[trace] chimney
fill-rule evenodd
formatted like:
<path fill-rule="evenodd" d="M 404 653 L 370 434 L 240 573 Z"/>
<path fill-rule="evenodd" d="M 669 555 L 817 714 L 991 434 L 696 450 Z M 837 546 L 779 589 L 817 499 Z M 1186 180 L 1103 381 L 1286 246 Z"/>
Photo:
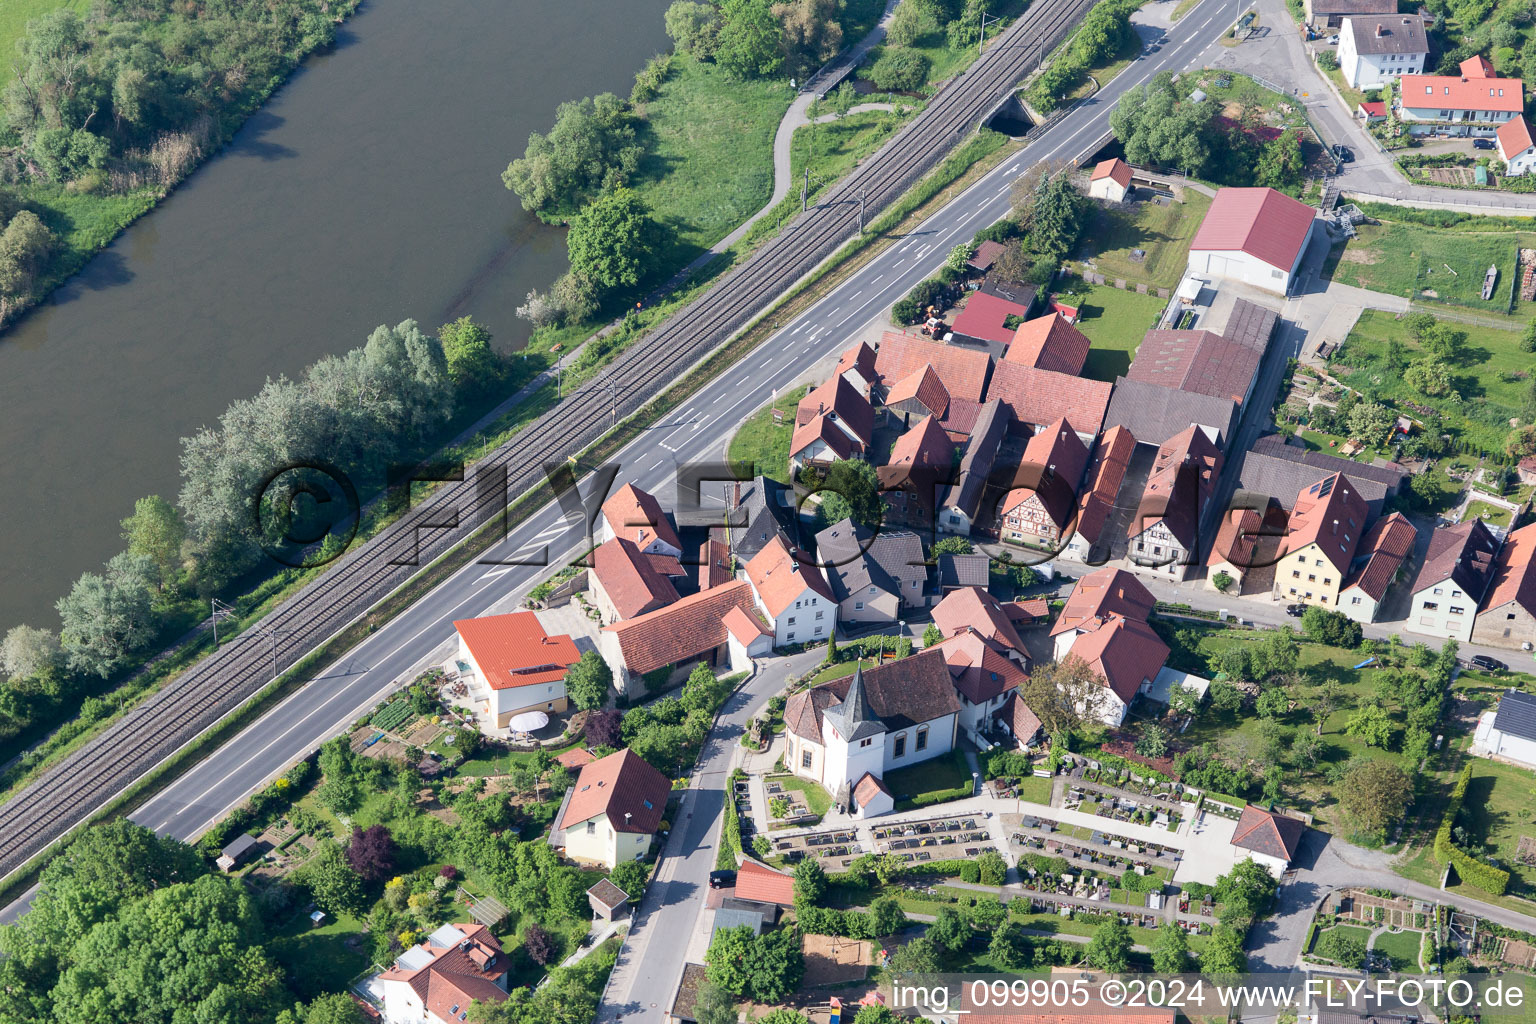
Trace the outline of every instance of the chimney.
<path fill-rule="evenodd" d="M 1385 34 L 1384 28 L 1381 23 L 1376 23 L 1375 34 L 1377 38 L 1382 38 Z"/>

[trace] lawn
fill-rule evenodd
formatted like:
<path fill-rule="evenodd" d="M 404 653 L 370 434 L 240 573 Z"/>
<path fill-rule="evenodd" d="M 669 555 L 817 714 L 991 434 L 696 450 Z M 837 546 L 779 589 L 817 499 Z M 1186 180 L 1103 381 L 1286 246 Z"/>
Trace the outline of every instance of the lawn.
<path fill-rule="evenodd" d="M 1079 249 L 1079 259 L 1092 258 L 1096 270 L 1111 281 L 1118 279 L 1169 288 L 1176 286 L 1186 266 L 1190 240 L 1211 204 L 1209 197 L 1186 188 L 1184 202 L 1170 201 L 1165 206 L 1148 201 L 1113 207 L 1100 205 Z M 1133 250 L 1144 250 L 1145 258 L 1133 262 Z"/>
<path fill-rule="evenodd" d="M 773 777 L 773 781 L 778 782 L 785 789 L 802 793 L 811 812 L 819 816 L 827 813 L 831 806 L 832 800 L 831 796 L 822 786 L 812 781 L 787 775 Z"/>
<path fill-rule="evenodd" d="M 729 442 L 728 459 L 735 473 L 743 477 L 762 473 L 772 477 L 788 479 L 789 448 L 793 432 L 796 406 L 810 389 L 805 385 L 780 395 L 748 418 L 738 429 Z M 775 422 L 773 416 L 775 408 L 783 413 L 782 422 Z"/>
<path fill-rule="evenodd" d="M 806 125 L 796 130 L 791 143 L 791 202 L 794 212 L 798 212 L 803 174 L 810 168 L 811 201 L 855 167 L 857 163 L 880 147 L 903 121 L 896 111 L 864 111 L 850 114 L 833 121 Z M 912 109 L 911 98 L 891 97 L 899 104 L 904 102 Z M 882 96 L 870 96 L 859 101 L 884 101 Z M 829 105 L 822 105 L 822 115 L 830 113 Z"/>
<path fill-rule="evenodd" d="M 1021 780 L 1017 790 L 1020 799 L 1038 804 L 1049 805 L 1051 801 L 1052 785 L 1053 779 L 1031 776 Z"/>
<path fill-rule="evenodd" d="M 6 0 L 0 7 L 0 53 L 6 58 L 0 61 L 0 92 L 9 84 L 12 74 L 12 56 L 16 51 L 16 43 L 24 34 L 27 23 L 50 11 L 63 8 L 72 8 L 83 15 L 92 7 L 88 0 Z"/>
<path fill-rule="evenodd" d="M 1059 296 L 1063 302 L 1079 307 L 1080 319 L 1077 326 L 1093 343 L 1082 375 L 1092 379 L 1111 382 L 1127 372 L 1135 352 L 1146 332 L 1154 326 L 1167 303 L 1154 294 L 1143 295 L 1131 290 L 1121 290 L 1109 285 L 1095 286 L 1077 283 L 1069 285 L 1071 291 Z"/>
<path fill-rule="evenodd" d="M 346 991 L 351 981 L 369 966 L 371 945 L 363 934 L 363 923 L 348 915 L 328 920 L 319 927 L 311 926 L 307 912 L 296 912 L 291 920 L 273 935 L 268 946 L 277 962 L 285 968 L 290 985 L 301 999 L 309 1000 L 322 993 Z M 362 951 L 349 949 L 345 942 L 354 937 L 363 937 Z"/>
<path fill-rule="evenodd" d="M 972 773 L 960 751 L 952 750 L 948 756 L 943 756 L 885 773 L 884 781 L 896 799 L 896 810 L 905 810 L 921 805 L 917 802 L 924 796 L 952 790 L 964 790 L 969 793 L 972 783 Z"/>
<path fill-rule="evenodd" d="M 1386 932 L 1379 935 L 1371 948 L 1380 951 L 1391 958 L 1393 971 L 1408 971 L 1417 973 L 1419 969 L 1419 954 L 1423 934 L 1417 931 L 1405 930 L 1397 933 Z"/>
<path fill-rule="evenodd" d="M 1446 430 L 1483 452 L 1501 452 L 1513 417 L 1524 418 L 1532 356 L 1519 350 L 1519 333 L 1447 320 L 1448 325 L 1467 334 L 1462 356 L 1451 368 L 1454 390 L 1460 400 L 1427 397 L 1403 381 L 1400 370 L 1387 366 L 1389 345 L 1398 342 L 1405 366 L 1424 354 L 1405 328 L 1390 312 L 1365 310 L 1333 361 L 1332 372 L 1343 382 L 1359 390 L 1373 392 L 1382 401 L 1401 408 L 1409 402 L 1438 410 Z"/>
<path fill-rule="evenodd" d="M 1493 505 L 1487 502 L 1474 500 L 1469 502 L 1462 518 L 1463 522 L 1475 518 L 1482 518 L 1487 523 L 1507 528 L 1510 524 L 1512 515 L 1510 510 Z"/>
<path fill-rule="evenodd" d="M 1506 314 L 1518 246 L 1536 246 L 1536 233 L 1502 230 L 1482 231 L 1441 229 L 1418 224 L 1384 220 L 1379 224 L 1360 224 L 1357 237 L 1349 242 L 1332 274 L 1335 281 L 1421 301 L 1457 305 L 1487 313 Z M 1499 275 L 1491 301 L 1480 299 L 1485 272 L 1491 264 L 1499 266 Z"/>
<path fill-rule="evenodd" d="M 1480 859 L 1497 861 L 1500 866 L 1511 872 L 1510 892 L 1530 895 L 1536 887 L 1536 867 L 1520 864 L 1515 857 L 1521 836 L 1536 836 L 1536 778 L 1527 770 L 1477 757 L 1459 821 L 1466 829 L 1472 851 L 1480 845 L 1487 851 Z"/>

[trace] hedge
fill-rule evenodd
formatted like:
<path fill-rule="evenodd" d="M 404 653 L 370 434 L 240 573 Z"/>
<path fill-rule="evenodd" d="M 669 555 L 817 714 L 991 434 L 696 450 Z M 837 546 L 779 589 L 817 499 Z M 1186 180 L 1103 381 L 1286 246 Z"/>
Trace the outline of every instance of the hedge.
<path fill-rule="evenodd" d="M 1452 790 L 1434 840 L 1432 855 L 1440 865 L 1451 864 L 1463 881 L 1492 895 L 1502 895 L 1507 891 L 1510 875 L 1508 871 L 1479 861 L 1455 846 L 1451 837 L 1452 829 L 1462 807 L 1469 784 L 1474 764 L 1470 761 L 1464 768 Z"/>
<path fill-rule="evenodd" d="M 740 822 L 736 809 L 732 786 L 727 789 L 724 807 L 724 820 L 721 840 L 717 850 L 716 870 L 732 870 L 737 867 L 736 854 L 742 851 L 741 843 Z M 730 781 L 734 783 L 737 773 L 733 773 Z"/>

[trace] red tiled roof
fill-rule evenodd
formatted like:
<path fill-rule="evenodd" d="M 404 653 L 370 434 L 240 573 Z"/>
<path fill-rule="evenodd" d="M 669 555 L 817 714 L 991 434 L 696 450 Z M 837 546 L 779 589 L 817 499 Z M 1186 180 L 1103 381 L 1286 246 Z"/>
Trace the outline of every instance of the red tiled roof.
<path fill-rule="evenodd" d="M 648 834 L 655 831 L 663 817 L 671 785 L 667 777 L 626 747 L 584 766 L 572 786 L 572 795 L 557 829 L 568 829 L 605 813 L 614 831 L 635 834 Z"/>
<path fill-rule="evenodd" d="M 1132 180 L 1132 171 L 1130 167 L 1125 161 L 1118 158 L 1113 158 L 1098 163 L 1091 174 L 1090 181 L 1096 181 L 1106 177 L 1110 178 L 1125 188 L 1129 188 Z"/>
<path fill-rule="evenodd" d="M 1057 420 L 1038 431 L 1027 444 L 1016 482 L 1022 484 L 1011 489 L 1000 503 L 999 513 L 1006 517 L 1016 507 L 1032 498 L 1036 498 L 1057 529 L 1064 529 L 1070 522 L 1076 506 L 1076 489 L 1081 480 L 1088 456 L 1088 449 L 1065 420 Z"/>
<path fill-rule="evenodd" d="M 1080 496 L 1076 520 L 1076 531 L 1092 542 L 1096 542 L 1110 514 L 1136 444 L 1135 439 L 1127 428 L 1117 425 L 1108 429 L 1100 436 L 1096 462 L 1089 483 Z"/>
<path fill-rule="evenodd" d="M 1446 76 L 1402 75 L 1397 93 L 1401 107 L 1422 109 L 1441 109 L 1450 108 L 1483 112 L 1503 112 L 1521 114 L 1524 108 L 1522 79 Z"/>
<path fill-rule="evenodd" d="M 1260 364 L 1262 353 L 1205 330 L 1154 330 L 1145 334 L 1126 377 L 1174 389 L 1242 402 Z"/>
<path fill-rule="evenodd" d="M 596 759 L 594 754 L 586 748 L 573 748 L 553 757 L 556 763 L 568 769 L 576 769 L 592 762 Z"/>
<path fill-rule="evenodd" d="M 933 415 L 943 417 L 950 403 L 948 393 L 931 364 L 925 364 L 921 368 L 894 384 L 887 393 L 885 401 L 886 406 L 894 406 L 901 402 L 915 399 Z"/>
<path fill-rule="evenodd" d="M 533 611 L 518 611 L 512 613 L 455 621 L 454 625 L 472 657 L 484 675 L 487 685 L 498 690 L 563 680 L 568 668 L 579 660 L 580 654 L 571 638 L 563 634 L 553 636 L 547 635 Z"/>
<path fill-rule="evenodd" d="M 1190 425 L 1160 446 L 1130 528 L 1131 536 L 1137 536 L 1160 521 L 1186 550 L 1191 550 L 1197 538 L 1199 517 L 1213 491 L 1224 457 L 1201 427 Z"/>
<path fill-rule="evenodd" d="M 1003 243 L 991 240 L 981 242 L 967 264 L 978 271 L 987 271 L 999 256 L 1007 250 Z"/>
<path fill-rule="evenodd" d="M 642 674 L 702 655 L 726 643 L 728 635 L 723 618 L 732 607 L 740 608 L 749 615 L 755 614 L 751 585 L 745 580 L 735 580 L 683 598 L 663 608 L 602 628 L 616 637 L 626 667 L 631 673 Z"/>
<path fill-rule="evenodd" d="M 846 377 L 838 373 L 807 394 L 797 405 L 796 426 L 802 426 L 819 416 L 831 413 L 854 433 L 863 445 L 868 446 L 873 436 L 874 412 L 869 402 Z"/>
<path fill-rule="evenodd" d="M 856 370 L 868 381 L 873 381 L 875 377 L 875 350 L 865 342 L 860 342 L 841 353 L 835 372 L 840 375 L 851 369 Z"/>
<path fill-rule="evenodd" d="M 973 629 L 985 638 L 995 640 L 1022 653 L 1027 651 L 1012 622 L 996 599 L 980 587 L 964 587 L 953 590 L 934 607 L 932 613 L 933 620 L 946 637 L 952 637 Z"/>
<path fill-rule="evenodd" d="M 1480 518 L 1474 518 L 1453 526 L 1433 530 L 1425 557 L 1412 585 L 1413 592 L 1417 593 L 1430 586 L 1450 579 L 1466 593 L 1476 599 L 1482 597 L 1491 578 L 1499 542 Z"/>
<path fill-rule="evenodd" d="M 1270 188 L 1227 188 L 1219 189 L 1190 245 L 1191 250 L 1242 251 L 1288 273 L 1302 251 L 1317 210 Z"/>
<path fill-rule="evenodd" d="M 1105 415 L 1113 388 L 1112 383 L 1083 378 L 1013 362 L 997 363 L 987 394 L 988 400 L 998 399 L 1010 406 L 1015 418 L 1024 423 L 1044 424 L 1064 417 L 1077 432 L 1087 434 L 1097 433 Z"/>
<path fill-rule="evenodd" d="M 1156 602 L 1149 590 L 1135 577 L 1124 570 L 1106 566 L 1082 577 L 1071 592 L 1051 632 L 1051 636 L 1086 625 L 1091 620 L 1113 614 L 1144 620 L 1149 616 Z"/>
<path fill-rule="evenodd" d="M 932 648 L 942 653 L 956 688 L 973 704 L 982 704 L 1022 684 L 1027 677 L 1023 668 L 1007 656 L 1006 650 L 976 632 L 966 631 L 948 637 Z"/>
<path fill-rule="evenodd" d="M 1496 133 L 1501 158 L 1507 162 L 1513 157 L 1536 145 L 1529 125 L 1523 116 L 1518 116 L 1498 126 Z"/>
<path fill-rule="evenodd" d="M 1306 827 L 1301 821 L 1249 804 L 1244 808 L 1230 842 L 1237 847 L 1250 850 L 1289 862 L 1295 856 Z"/>
<path fill-rule="evenodd" d="M 1358 587 L 1378 602 L 1383 598 L 1388 587 L 1405 561 L 1414 549 L 1417 530 L 1402 513 L 1393 513 L 1378 520 L 1365 535 L 1358 550 L 1363 555 L 1368 556 L 1364 563 L 1346 579 L 1343 589 Z"/>
<path fill-rule="evenodd" d="M 1021 742 L 1026 742 L 1038 732 L 1042 725 L 1041 721 L 1015 689 L 1009 695 L 1003 706 L 994 712 L 994 717 L 1007 723 L 1015 739 Z"/>
<path fill-rule="evenodd" d="M 1006 345 L 1013 336 L 1013 331 L 1004 326 L 1008 316 L 1022 317 L 1027 315 L 1028 309 L 1022 305 L 989 293 L 977 291 L 972 293 L 964 308 L 954 321 L 953 330 L 955 334 Z"/>
<path fill-rule="evenodd" d="M 861 446 L 837 425 L 832 415 L 822 414 L 796 427 L 791 437 L 790 454 L 792 458 L 807 450 L 819 440 L 824 442 L 839 459 L 850 459 L 863 450 Z"/>
<path fill-rule="evenodd" d="M 654 497 L 630 483 L 626 483 L 603 503 L 601 510 L 607 525 L 614 535 L 627 538 L 643 550 L 657 538 L 679 552 L 681 547 L 674 529 Z"/>
<path fill-rule="evenodd" d="M 1486 611 L 1513 602 L 1529 613 L 1536 614 L 1536 523 L 1512 531 L 1508 534 L 1496 559 L 1492 581 L 1481 607 Z"/>
<path fill-rule="evenodd" d="M 466 1010 L 473 1000 L 492 1002 L 504 1001 L 508 995 L 496 982 L 509 970 L 509 961 L 495 937 L 483 925 L 471 923 L 453 925 L 465 938 L 451 945 L 440 946 L 424 940 L 414 950 L 433 958 L 418 969 L 402 968 L 398 963 L 380 975 L 380 980 L 404 982 L 412 988 L 428 1010 L 442 1020 L 456 1020 L 459 1014 L 452 1009 Z"/>
<path fill-rule="evenodd" d="M 758 638 L 772 635 L 755 616 L 749 614 L 739 607 L 732 607 L 722 618 L 722 623 L 734 638 L 744 646 L 749 646 Z"/>
<path fill-rule="evenodd" d="M 1049 601 L 1044 597 L 1035 597 L 1006 603 L 1002 605 L 1004 611 L 1012 622 L 1016 624 L 1022 622 L 1027 625 L 1037 620 L 1047 617 L 1049 613 Z"/>
<path fill-rule="evenodd" d="M 940 344 L 896 332 L 886 332 L 883 336 L 876 355 L 876 371 L 887 389 L 926 364 L 932 364 L 946 388 L 952 402 L 958 399 L 979 403 L 984 392 L 991 360 L 986 352 L 957 346 Z"/>
<path fill-rule="evenodd" d="M 1370 117 L 1386 117 L 1386 103 L 1383 101 L 1365 101 L 1360 104 L 1360 109 Z"/>
<path fill-rule="evenodd" d="M 1021 324 L 1003 355 L 1003 360 L 1074 376 L 1080 375 L 1091 347 L 1091 340 L 1059 313 L 1053 312 Z"/>
<path fill-rule="evenodd" d="M 771 617 L 776 620 L 791 604 L 809 590 L 831 603 L 836 604 L 831 589 L 818 567 L 812 563 L 796 561 L 781 537 L 775 536 L 745 565 L 747 575 Z"/>
<path fill-rule="evenodd" d="M 1253 552 L 1258 543 L 1263 521 L 1259 513 L 1253 510 L 1233 508 L 1227 511 L 1220 521 L 1209 559 L 1209 564 L 1225 563 L 1241 569 L 1253 568 Z"/>
<path fill-rule="evenodd" d="M 1153 680 L 1166 662 L 1171 650 L 1145 621 L 1114 615 L 1100 621 L 1096 628 L 1076 638 L 1069 652 L 1083 659 L 1091 668 L 1105 679 L 1107 685 L 1124 704 L 1130 704 L 1144 680 Z"/>
<path fill-rule="evenodd" d="M 955 446 L 934 416 L 926 416 L 898 438 L 894 445 L 887 466 L 928 467 L 946 469 L 952 465 Z"/>
<path fill-rule="evenodd" d="M 983 403 L 952 398 L 947 411 L 940 420 L 940 424 L 954 443 L 961 445 L 973 431 L 983 408 Z"/>
<path fill-rule="evenodd" d="M 1281 544 L 1280 557 L 1296 552 L 1314 543 L 1340 573 L 1347 572 L 1365 530 L 1368 507 L 1354 483 L 1342 474 L 1335 474 L 1309 486 L 1299 493 L 1289 518 L 1289 533 Z"/>
<path fill-rule="evenodd" d="M 744 858 L 738 869 L 735 890 L 736 899 L 789 906 L 794 904 L 794 880 L 791 875 L 781 872 L 750 858 Z"/>
<path fill-rule="evenodd" d="M 1497 77 L 1494 65 L 1485 57 L 1480 54 L 1476 54 L 1462 61 L 1458 66 L 1461 76 L 1468 79 L 1492 79 Z"/>
<path fill-rule="evenodd" d="M 731 563 L 729 548 L 723 541 L 711 538 L 700 545 L 697 572 L 698 589 L 702 591 L 730 582 L 734 577 L 730 569 Z"/>
<path fill-rule="evenodd" d="M 591 572 L 613 604 L 620 619 L 628 619 L 671 603 L 678 599 L 678 593 L 668 578 L 660 574 L 649 560 L 627 539 L 616 537 L 599 546 L 593 553 Z"/>
<path fill-rule="evenodd" d="M 853 788 L 852 797 L 859 807 L 864 808 L 879 794 L 883 793 L 888 797 L 892 796 L 890 791 L 881 780 L 877 778 L 870 772 L 866 772 Z"/>

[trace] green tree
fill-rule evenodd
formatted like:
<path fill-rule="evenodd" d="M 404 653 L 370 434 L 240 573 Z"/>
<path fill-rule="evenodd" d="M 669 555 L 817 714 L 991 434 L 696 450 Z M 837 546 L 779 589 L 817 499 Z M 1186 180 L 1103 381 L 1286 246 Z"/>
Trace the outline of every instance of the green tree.
<path fill-rule="evenodd" d="M 932 553 L 935 557 L 946 554 L 973 554 L 973 545 L 968 538 L 961 536 L 947 536 L 935 542 L 931 547 Z"/>
<path fill-rule="evenodd" d="M 1265 145 L 1261 150 L 1255 169 L 1255 180 L 1258 185 L 1283 190 L 1289 190 L 1300 186 L 1305 174 L 1305 162 L 1299 139 L 1299 132 L 1287 131 Z"/>
<path fill-rule="evenodd" d="M 1261 718 L 1271 719 L 1279 717 L 1287 712 L 1290 700 L 1289 692 L 1283 687 L 1270 687 L 1261 692 L 1256 701 L 1256 710 Z"/>
<path fill-rule="evenodd" d="M 1324 681 L 1323 685 L 1308 698 L 1308 705 L 1316 726 L 1316 735 L 1321 737 L 1324 724 L 1333 712 L 1342 705 L 1345 697 L 1342 687 L 1336 680 L 1330 678 Z"/>
<path fill-rule="evenodd" d="M 524 156 L 511 162 L 501 177 L 505 186 L 518 195 L 524 208 L 552 220 L 570 215 L 602 192 L 624 186 L 637 167 L 644 151 L 637 141 L 633 119 L 623 100 L 610 92 L 562 104 L 557 109 L 555 124 L 549 134 L 531 133 Z"/>
<path fill-rule="evenodd" d="M 712 59 L 716 47 L 721 24 L 718 8 L 712 4 L 697 2 L 693 0 L 676 0 L 667 9 L 664 16 L 665 27 L 677 50 L 700 59 Z"/>
<path fill-rule="evenodd" d="M 12 683 L 38 676 L 57 665 L 62 654 L 58 638 L 49 630 L 19 625 L 10 629 L 0 643 L 0 670 L 5 671 Z"/>
<path fill-rule="evenodd" d="M 1453 381 L 1448 365 L 1440 358 L 1427 358 L 1417 360 L 1410 364 L 1404 372 L 1404 381 L 1428 397 L 1440 397 L 1450 394 L 1453 389 Z"/>
<path fill-rule="evenodd" d="M 887 46 L 869 69 L 869 80 L 878 90 L 901 92 L 916 91 L 926 82 L 930 66 L 929 60 L 922 52 L 902 47 Z"/>
<path fill-rule="evenodd" d="M 768 0 L 725 0 L 721 6 L 724 22 L 719 33 L 715 56 L 716 63 L 731 77 L 739 80 L 766 77 L 778 71 L 783 64 L 783 29 Z"/>
<path fill-rule="evenodd" d="M 337 814 L 349 814 L 360 805 L 363 794 L 361 784 L 346 737 L 336 737 L 322 744 L 318 756 L 318 763 L 323 779 L 316 795 L 320 802 Z"/>
<path fill-rule="evenodd" d="M 797 1011 L 782 1007 L 771 1010 L 757 1020 L 757 1024 L 810 1024 L 809 1019 Z M 736 1018 L 732 1017 L 731 1024 L 735 1022 Z"/>
<path fill-rule="evenodd" d="M 828 883 L 827 874 L 819 859 L 809 858 L 797 863 L 794 872 L 794 894 L 796 906 L 818 906 L 825 895 Z"/>
<path fill-rule="evenodd" d="M 931 974 L 939 972 L 940 968 L 938 951 L 934 942 L 926 937 L 919 937 L 910 940 L 900 947 L 889 961 L 890 970 L 900 973 Z"/>
<path fill-rule="evenodd" d="M 1169 735 L 1167 730 L 1154 723 L 1148 723 L 1143 729 L 1135 744 L 1135 750 L 1138 755 L 1148 758 L 1155 759 L 1165 756 L 1169 747 Z"/>
<path fill-rule="evenodd" d="M 146 557 L 125 552 L 113 557 L 107 564 L 105 575 L 86 573 L 77 580 L 70 593 L 56 603 L 62 621 L 61 640 L 70 668 L 105 678 L 124 665 L 132 654 L 144 648 L 154 638 L 157 623 L 153 611 L 153 590 L 158 581 L 154 563 Z"/>
<path fill-rule="evenodd" d="M 299 872 L 299 879 L 310 891 L 316 904 L 334 917 L 359 913 L 366 905 L 363 880 L 348 863 L 340 845 L 328 840 L 322 843 L 318 852 Z"/>
<path fill-rule="evenodd" d="M 1005 882 L 1007 867 L 1005 860 L 997 850 L 988 848 L 976 857 L 975 862 L 978 868 L 980 884 L 999 886 Z"/>
<path fill-rule="evenodd" d="M 927 936 L 944 949 L 953 952 L 960 950 L 968 941 L 973 931 L 966 919 L 957 909 L 951 906 L 942 906 L 928 929 Z"/>
<path fill-rule="evenodd" d="M 1315 767 L 1323 751 L 1323 743 L 1317 735 L 1303 730 L 1296 733 L 1292 740 L 1290 751 L 1291 758 L 1298 768 L 1305 771 Z"/>
<path fill-rule="evenodd" d="M 880 897 L 872 902 L 868 911 L 875 936 L 893 935 L 898 932 L 905 926 L 907 918 L 899 903 L 892 897 Z"/>
<path fill-rule="evenodd" d="M 1110 115 L 1111 130 L 1123 144 L 1127 161 L 1137 165 L 1152 164 L 1184 170 L 1193 175 L 1203 175 L 1212 161 L 1212 151 L 1221 133 L 1214 121 L 1217 112 L 1215 104 L 1191 104 L 1182 102 L 1171 74 L 1162 72 L 1145 85 L 1127 89 Z"/>
<path fill-rule="evenodd" d="M 1065 173 L 1044 178 L 1035 194 L 1030 224 L 1028 245 L 1031 251 L 1052 260 L 1064 259 L 1075 247 L 1083 226 L 1086 199 Z"/>
<path fill-rule="evenodd" d="M 1536 352 L 1536 318 L 1532 318 L 1527 324 L 1521 336 L 1520 345 L 1521 350 L 1525 352 Z"/>
<path fill-rule="evenodd" d="M 121 521 L 123 539 L 128 541 L 130 554 L 146 557 L 155 564 L 159 583 L 163 586 L 174 581 L 179 574 L 181 566 L 181 548 L 186 538 L 186 528 L 177 509 L 169 502 L 156 494 L 136 500 L 134 515 Z"/>
<path fill-rule="evenodd" d="M 1319 955 L 1352 969 L 1359 969 L 1364 965 L 1367 953 L 1365 940 L 1337 929 L 1329 929 L 1320 936 L 1316 949 Z"/>
<path fill-rule="evenodd" d="M 981 896 L 976 898 L 966 910 L 966 915 L 974 929 L 985 932 L 994 931 L 1007 919 L 1007 909 L 1000 900 L 992 896 Z"/>
<path fill-rule="evenodd" d="M 1212 576 L 1211 581 L 1212 585 L 1219 591 L 1225 592 L 1235 582 L 1232 576 L 1223 569 Z"/>
<path fill-rule="evenodd" d="M 46 265 L 55 247 L 55 238 L 31 210 L 24 210 L 15 214 L 0 234 L 0 299 L 7 297 L 19 297 L 30 293 L 38 275 Z"/>
<path fill-rule="evenodd" d="M 1343 813 L 1357 830 L 1380 837 L 1401 821 L 1412 792 L 1412 784 L 1404 772 L 1395 765 L 1383 760 L 1367 759 L 1351 765 L 1337 793 Z"/>
<path fill-rule="evenodd" d="M 1199 968 L 1204 973 L 1218 975 L 1240 974 L 1248 970 L 1247 957 L 1242 948 L 1243 940 L 1242 933 L 1231 927 L 1220 925 L 1213 930 L 1209 942 L 1199 956 Z"/>
<path fill-rule="evenodd" d="M 876 1004 L 863 1005 L 854 1016 L 851 1024 L 903 1024 L 902 1019 L 892 1010 L 887 1006 Z"/>
<path fill-rule="evenodd" d="M 1189 687 L 1180 686 L 1172 689 L 1169 701 L 1170 710 L 1179 714 L 1196 714 L 1200 708 L 1201 696 L 1198 691 Z"/>
<path fill-rule="evenodd" d="M 628 188 L 618 188 L 600 195 L 572 218 L 567 239 L 568 254 L 573 271 L 606 288 L 634 287 L 642 280 L 651 253 L 649 240 L 652 230 L 648 210 L 638 194 Z"/>
<path fill-rule="evenodd" d="M 1085 954 L 1086 961 L 1096 968 L 1111 973 L 1122 973 L 1127 970 L 1133 943 L 1129 929 L 1117 916 L 1097 926 Z"/>
<path fill-rule="evenodd" d="M 804 972 L 804 965 L 797 932 L 785 928 L 754 936 L 750 927 L 744 925 L 717 931 L 706 954 L 707 978 L 733 995 L 764 1003 L 779 1002 L 797 987 Z"/>
<path fill-rule="evenodd" d="M 819 492 L 823 504 L 817 513 L 818 523 L 825 519 L 823 528 L 849 517 L 855 524 L 877 529 L 883 517 L 884 503 L 880 495 L 878 479 L 873 466 L 861 459 L 837 460 L 828 468 Z M 830 518 L 836 512 L 843 512 L 836 518 Z"/>
<path fill-rule="evenodd" d="M 482 388 L 495 382 L 500 366 L 500 361 L 491 346 L 492 335 L 487 329 L 466 315 L 441 326 L 438 331 L 449 377 L 459 387 Z"/>
<path fill-rule="evenodd" d="M 329 993 L 318 996 L 307 1005 L 297 1005 L 290 1010 L 285 1010 L 278 1014 L 275 1024 L 368 1024 L 368 1020 L 357 1003 L 350 995 L 343 993 Z"/>
<path fill-rule="evenodd" d="M 942 13 L 933 0 L 901 0 L 893 16 L 886 35 L 887 44 L 897 47 L 909 47 L 919 43 L 938 33 L 941 28 Z"/>
<path fill-rule="evenodd" d="M 935 623 L 930 623 L 924 628 L 923 639 L 923 647 L 931 647 L 939 643 L 944 639 L 942 631 Z"/>
<path fill-rule="evenodd" d="M 572 704 L 579 710 L 591 710 L 602 707 L 607 698 L 612 679 L 612 672 L 606 662 L 596 651 L 588 650 L 583 653 L 577 662 L 568 669 L 565 679 L 566 689 Z"/>
<path fill-rule="evenodd" d="M 1214 895 L 1220 907 L 1218 916 L 1221 923 L 1243 932 L 1266 909 L 1273 898 L 1277 888 L 1277 882 L 1268 870 L 1250 857 L 1235 865 L 1231 871 L 1218 877 Z"/>
<path fill-rule="evenodd" d="M 1189 957 L 1187 937 L 1182 927 L 1163 927 L 1158 929 L 1152 949 L 1152 960 L 1154 969 L 1158 974 L 1171 975 L 1185 973 L 1189 968 Z"/>
<path fill-rule="evenodd" d="M 1351 435 L 1371 446 L 1382 446 L 1388 441 L 1395 429 L 1397 413 L 1378 402 L 1359 402 L 1350 412 L 1346 420 Z"/>
<path fill-rule="evenodd" d="M 1244 699 L 1241 691 L 1231 684 L 1223 682 L 1213 682 L 1208 690 L 1213 708 L 1221 711 L 1234 713 L 1239 711 L 1242 707 Z"/>
<path fill-rule="evenodd" d="M 1388 746 L 1395 731 L 1395 726 L 1385 710 L 1377 703 L 1371 702 L 1362 705 L 1345 723 L 1344 734 L 1361 738 L 1367 745 L 1384 749 Z"/>

